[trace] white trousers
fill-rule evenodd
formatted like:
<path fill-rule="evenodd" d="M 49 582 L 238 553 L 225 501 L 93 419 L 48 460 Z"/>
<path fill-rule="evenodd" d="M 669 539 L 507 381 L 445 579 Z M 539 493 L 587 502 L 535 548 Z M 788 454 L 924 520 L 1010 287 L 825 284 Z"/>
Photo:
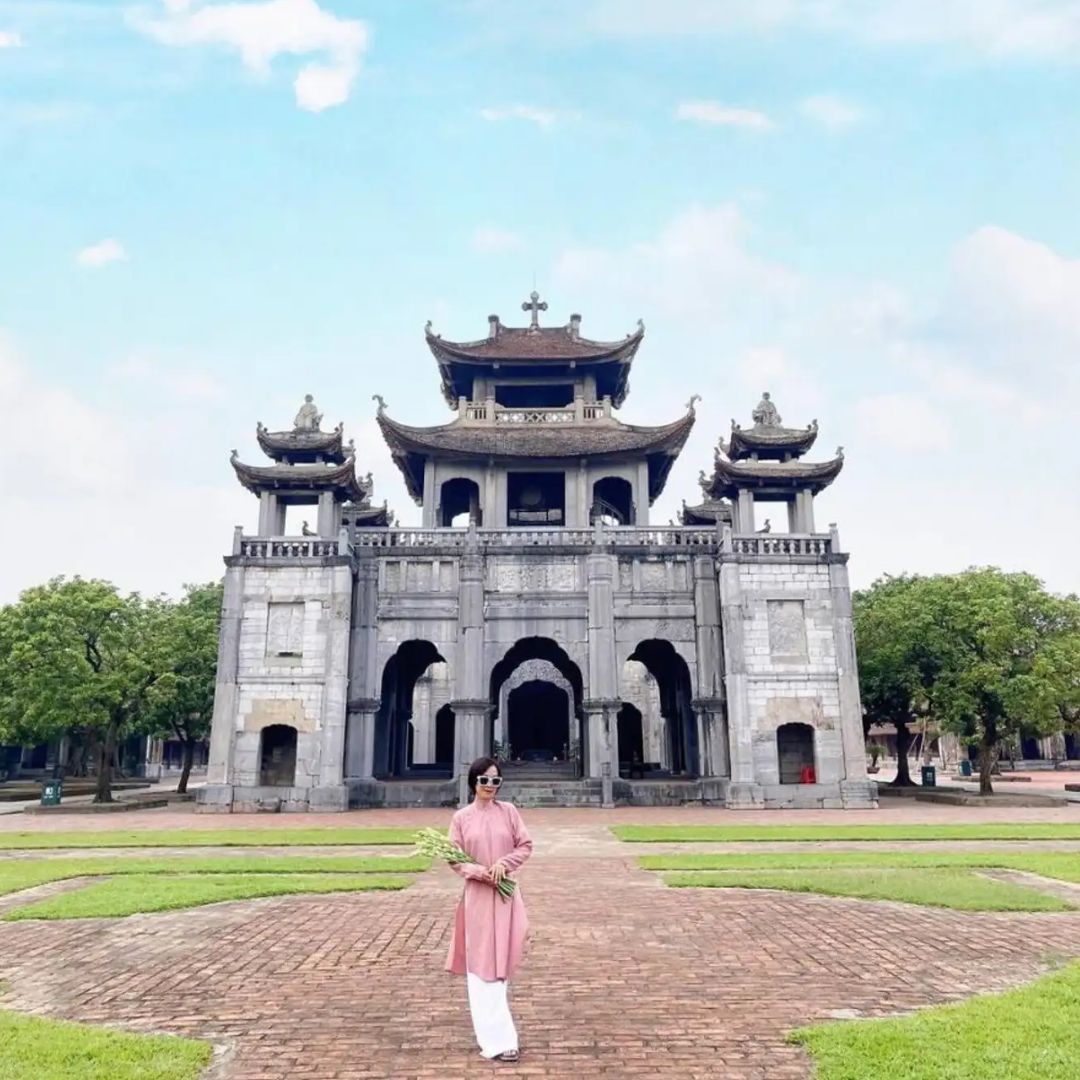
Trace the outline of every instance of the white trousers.
<path fill-rule="evenodd" d="M 486 1058 L 494 1058 L 500 1054 L 518 1049 L 518 1036 L 509 1008 L 507 998 L 507 982 L 503 980 L 487 982 L 472 973 L 467 973 L 467 985 L 470 1011 L 476 1037 L 482 1056 Z"/>

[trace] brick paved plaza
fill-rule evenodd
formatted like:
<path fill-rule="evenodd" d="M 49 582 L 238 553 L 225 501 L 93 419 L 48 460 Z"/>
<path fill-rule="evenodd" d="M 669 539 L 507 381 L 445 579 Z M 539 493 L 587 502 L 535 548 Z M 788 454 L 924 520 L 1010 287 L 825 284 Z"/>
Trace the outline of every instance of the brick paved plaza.
<path fill-rule="evenodd" d="M 1080 955 L 1080 915 L 975 914 L 775 892 L 671 889 L 633 864 L 642 847 L 619 844 L 606 829 L 613 822 L 756 823 L 1072 820 L 1075 811 L 965 810 L 962 817 L 934 808 L 905 807 L 872 813 L 735 814 L 721 811 L 532 811 L 528 816 L 537 850 L 522 879 L 533 927 L 532 951 L 512 994 L 524 1049 L 518 1066 L 485 1064 L 475 1055 L 462 984 L 441 971 L 459 880 L 440 866 L 404 892 L 263 899 L 119 920 L 0 923 L 0 1005 L 47 1015 L 201 1037 L 219 1047 L 212 1075 L 232 1080 L 446 1078 L 488 1073 L 514 1077 L 723 1077 L 732 1080 L 781 1080 L 811 1075 L 804 1051 L 784 1044 L 785 1032 L 807 1021 L 905 1010 L 1031 980 L 1057 959 Z M 325 816 L 206 817 L 168 812 L 53 819 L 28 824 L 22 816 L 3 820 L 1 828 L 122 828 L 443 824 L 449 812 L 386 812 Z M 54 883 L 39 894 L 72 886 Z"/>

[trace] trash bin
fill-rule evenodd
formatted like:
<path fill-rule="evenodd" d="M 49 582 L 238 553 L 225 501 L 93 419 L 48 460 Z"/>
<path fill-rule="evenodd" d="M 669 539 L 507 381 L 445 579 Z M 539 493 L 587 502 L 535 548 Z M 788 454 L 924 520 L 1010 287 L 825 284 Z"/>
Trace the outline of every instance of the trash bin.
<path fill-rule="evenodd" d="M 933 765 L 923 765 L 921 771 L 921 775 L 922 785 L 926 787 L 932 787 L 936 786 L 936 767 Z"/>
<path fill-rule="evenodd" d="M 972 774 L 972 762 L 968 759 L 960 760 L 959 770 L 961 775 L 965 777 L 970 777 Z"/>
<path fill-rule="evenodd" d="M 42 783 L 41 797 L 40 802 L 42 806 L 55 806 L 61 804 L 62 790 L 62 781 L 59 779 L 50 779 Z"/>

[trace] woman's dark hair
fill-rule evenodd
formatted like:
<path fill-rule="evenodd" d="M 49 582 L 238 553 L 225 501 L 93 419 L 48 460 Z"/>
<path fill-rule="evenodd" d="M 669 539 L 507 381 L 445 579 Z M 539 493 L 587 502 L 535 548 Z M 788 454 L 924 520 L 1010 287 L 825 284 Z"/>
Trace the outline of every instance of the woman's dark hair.
<path fill-rule="evenodd" d="M 468 786 L 470 791 L 475 795 L 477 783 L 477 778 L 493 766 L 497 769 L 497 774 L 501 776 L 501 769 L 495 759 L 491 757 L 485 756 L 476 760 L 470 765 L 468 773 Z"/>

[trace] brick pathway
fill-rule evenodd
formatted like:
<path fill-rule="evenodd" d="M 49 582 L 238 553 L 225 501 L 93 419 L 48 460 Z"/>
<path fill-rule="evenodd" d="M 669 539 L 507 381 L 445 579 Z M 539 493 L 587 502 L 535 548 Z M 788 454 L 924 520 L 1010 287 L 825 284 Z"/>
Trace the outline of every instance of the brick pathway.
<path fill-rule="evenodd" d="M 530 957 L 512 992 L 524 1047 L 520 1066 L 485 1065 L 474 1054 L 462 982 L 442 973 L 451 911 L 460 883 L 444 868 L 429 874 L 404 893 L 282 898 L 221 905 L 174 914 L 42 924 L 0 922 L 0 1004 L 74 1019 L 169 1031 L 210 1039 L 221 1048 L 217 1074 L 229 1080 L 421 1078 L 447 1080 L 474 1074 L 542 1078 L 638 1077 L 782 1080 L 809 1076 L 808 1059 L 782 1040 L 790 1028 L 846 1009 L 867 1015 L 903 1010 L 1032 979 L 1058 957 L 1080 955 L 1080 915 L 974 915 L 780 893 L 667 889 L 631 863 L 640 848 L 618 845 L 595 816 L 534 814 L 537 850 L 523 883 L 535 934 Z"/>

